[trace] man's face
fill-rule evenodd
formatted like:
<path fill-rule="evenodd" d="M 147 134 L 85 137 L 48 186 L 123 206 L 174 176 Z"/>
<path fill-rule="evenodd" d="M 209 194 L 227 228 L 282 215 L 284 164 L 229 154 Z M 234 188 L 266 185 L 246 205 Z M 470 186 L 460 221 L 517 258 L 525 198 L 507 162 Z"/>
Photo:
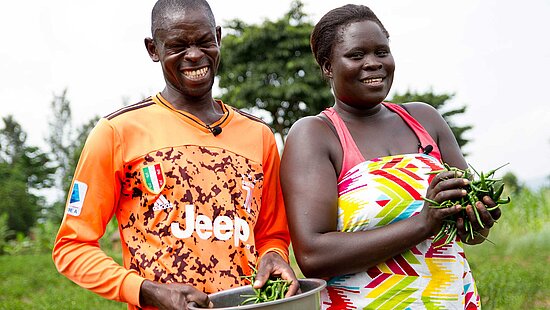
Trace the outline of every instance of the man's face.
<path fill-rule="evenodd" d="M 186 97 L 200 97 L 210 93 L 219 64 L 220 58 L 220 49 L 221 29 L 215 25 L 202 10 L 189 10 L 181 14 L 175 14 L 166 17 L 165 21 L 154 32 L 154 39 L 146 39 L 146 45 L 152 59 L 161 63 L 164 76 L 167 86 L 179 92 Z"/>

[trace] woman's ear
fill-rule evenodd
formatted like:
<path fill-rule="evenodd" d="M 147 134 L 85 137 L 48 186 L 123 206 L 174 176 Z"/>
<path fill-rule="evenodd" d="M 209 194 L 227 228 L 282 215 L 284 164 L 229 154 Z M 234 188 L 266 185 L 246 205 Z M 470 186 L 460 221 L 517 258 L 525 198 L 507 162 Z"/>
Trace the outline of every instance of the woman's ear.
<path fill-rule="evenodd" d="M 150 57 L 153 61 L 153 62 L 157 62 L 159 61 L 159 57 L 157 52 L 154 40 L 151 38 L 145 38 L 144 40 L 145 46 Z"/>
<path fill-rule="evenodd" d="M 325 77 L 329 78 L 330 80 L 332 77 L 332 70 L 330 62 L 327 60 L 323 63 L 322 67 L 322 71 Z"/>

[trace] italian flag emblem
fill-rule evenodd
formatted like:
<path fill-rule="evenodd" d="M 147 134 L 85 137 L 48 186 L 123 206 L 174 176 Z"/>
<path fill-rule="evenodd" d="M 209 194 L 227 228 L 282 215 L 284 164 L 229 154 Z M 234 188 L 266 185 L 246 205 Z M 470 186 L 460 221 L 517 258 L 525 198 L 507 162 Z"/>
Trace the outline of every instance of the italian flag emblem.
<path fill-rule="evenodd" d="M 142 177 L 144 184 L 148 191 L 156 195 L 161 192 L 165 185 L 164 172 L 163 174 L 161 163 L 156 164 L 151 166 L 147 166 L 142 168 Z"/>

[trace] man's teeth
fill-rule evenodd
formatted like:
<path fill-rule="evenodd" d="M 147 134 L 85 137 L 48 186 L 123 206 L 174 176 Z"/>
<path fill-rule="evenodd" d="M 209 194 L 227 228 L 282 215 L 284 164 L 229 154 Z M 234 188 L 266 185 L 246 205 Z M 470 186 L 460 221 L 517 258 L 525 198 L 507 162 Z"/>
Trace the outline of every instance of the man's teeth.
<path fill-rule="evenodd" d="M 188 70 L 184 71 L 184 75 L 187 77 L 194 79 L 196 79 L 204 77 L 207 73 L 209 69 L 207 68 L 209 67 L 205 67 L 197 70 Z"/>
<path fill-rule="evenodd" d="M 370 79 L 367 79 L 363 80 L 363 83 L 368 84 L 378 83 L 382 82 L 382 78 L 374 78 Z"/>

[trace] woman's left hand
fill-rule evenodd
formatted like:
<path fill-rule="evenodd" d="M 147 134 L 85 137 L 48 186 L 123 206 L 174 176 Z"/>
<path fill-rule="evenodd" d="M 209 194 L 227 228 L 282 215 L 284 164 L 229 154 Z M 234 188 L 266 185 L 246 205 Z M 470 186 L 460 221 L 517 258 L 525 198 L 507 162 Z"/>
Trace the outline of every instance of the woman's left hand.
<path fill-rule="evenodd" d="M 488 196 L 484 196 L 482 200 L 476 202 L 475 206 L 467 205 L 465 208 L 467 218 L 459 217 L 456 222 L 458 234 L 463 243 L 470 244 L 479 244 L 486 240 L 490 229 L 501 216 L 501 212 L 500 207 L 490 211 L 486 209 L 496 207 L 496 203 Z M 473 240 L 470 235 L 466 230 L 465 223 L 466 219 L 472 223 L 472 228 L 475 232 Z M 478 219 L 473 208 L 476 208 L 479 215 L 479 221 Z"/>

